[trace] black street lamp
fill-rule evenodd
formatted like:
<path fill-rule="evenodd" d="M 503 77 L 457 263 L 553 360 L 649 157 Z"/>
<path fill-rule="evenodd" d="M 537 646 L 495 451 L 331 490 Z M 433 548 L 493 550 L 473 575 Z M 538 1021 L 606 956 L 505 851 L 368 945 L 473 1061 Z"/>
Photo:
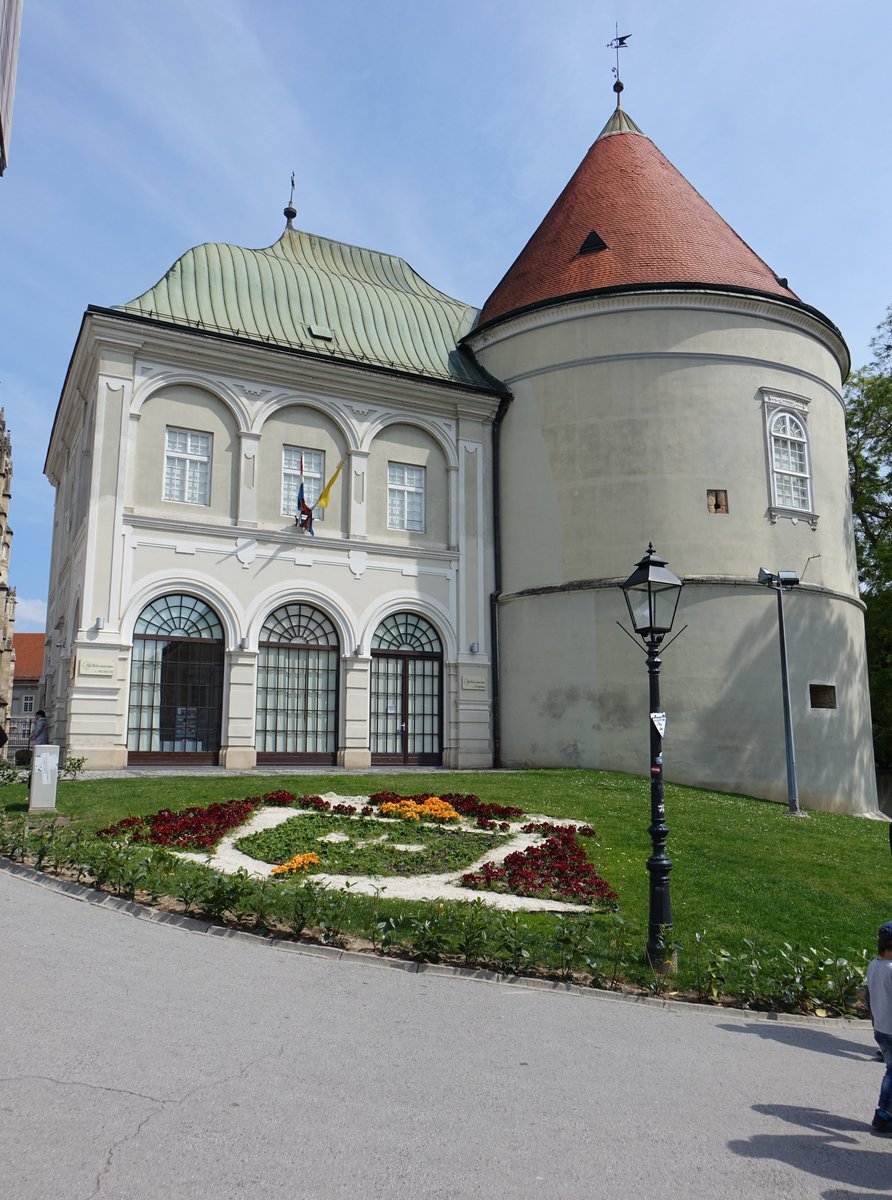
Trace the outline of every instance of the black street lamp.
<path fill-rule="evenodd" d="M 780 571 L 772 573 L 760 567 L 757 579 L 758 583 L 769 587 L 777 592 L 778 623 L 785 743 L 788 799 L 788 815 L 802 816 L 799 801 L 794 739 L 791 711 L 789 681 L 783 603 L 783 594 L 799 584 L 800 578 L 794 571 Z"/>
<path fill-rule="evenodd" d="M 668 829 L 665 820 L 662 743 L 666 715 L 660 709 L 659 676 L 661 664 L 659 653 L 664 637 L 671 631 L 683 583 L 666 566 L 666 561 L 660 558 L 649 543 L 647 551 L 630 577 L 620 586 L 623 591 L 634 630 L 644 641 L 649 679 L 651 810 L 651 823 L 648 831 L 652 840 L 652 853 L 646 863 L 650 878 L 647 953 L 650 964 L 659 971 L 665 966 L 667 933 L 672 929 L 672 919 L 669 877 L 672 864 L 665 851 Z"/>

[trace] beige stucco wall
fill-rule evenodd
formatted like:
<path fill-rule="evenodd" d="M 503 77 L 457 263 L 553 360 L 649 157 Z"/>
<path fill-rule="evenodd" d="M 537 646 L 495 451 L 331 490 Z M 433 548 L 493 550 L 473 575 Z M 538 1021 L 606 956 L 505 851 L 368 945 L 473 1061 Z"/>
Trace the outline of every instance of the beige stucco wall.
<path fill-rule="evenodd" d="M 808 581 L 856 595 L 854 549 L 848 500 L 844 418 L 839 367 L 829 348 L 809 332 L 769 319 L 741 301 L 728 298 L 740 310 L 732 317 L 690 306 L 677 312 L 655 304 L 605 313 L 579 305 L 565 322 L 516 327 L 516 332 L 478 351 L 486 368 L 509 381 L 515 396 L 501 432 L 503 588 L 506 592 L 588 578 L 628 574 L 649 540 L 683 575 L 753 575 L 759 567 L 801 569 L 812 554 Z M 818 527 L 813 531 L 805 521 L 769 520 L 770 490 L 763 399 L 769 389 L 806 403 Z M 730 513 L 718 517 L 707 512 L 707 489 L 727 490 Z"/>
<path fill-rule="evenodd" d="M 448 545 L 449 517 L 447 463 L 442 450 L 430 433 L 406 423 L 398 423 L 387 427 L 374 438 L 368 458 L 368 484 L 370 500 L 368 510 L 368 532 L 370 537 L 408 546 Z M 425 527 L 423 532 L 388 530 L 387 525 L 387 468 L 391 462 L 423 467 L 425 471 Z"/>
<path fill-rule="evenodd" d="M 132 506 L 136 511 L 162 513 L 168 517 L 175 511 L 178 516 L 200 521 L 211 520 L 235 521 L 237 515 L 239 442 L 237 421 L 224 402 L 210 391 L 195 386 L 173 385 L 153 393 L 141 407 L 137 429 L 137 451 L 131 485 Z M 210 503 L 206 505 L 167 502 L 163 498 L 163 482 L 167 431 L 168 426 L 212 435 L 210 479 Z"/>
<path fill-rule="evenodd" d="M 574 302 L 524 315 L 471 338 L 484 367 L 510 384 L 513 396 L 500 436 L 502 577 L 500 640 L 503 762 L 539 765 L 574 764 L 643 772 L 647 766 L 647 679 L 642 660 L 615 621 L 628 618 L 615 581 L 626 578 L 650 541 L 678 575 L 689 581 L 675 627 L 690 627 L 666 655 L 667 777 L 686 783 L 782 799 L 786 789 L 775 595 L 753 584 L 759 569 L 804 571 L 805 586 L 789 597 L 788 639 L 803 804 L 868 813 L 876 807 L 862 614 L 858 598 L 848 487 L 839 339 L 811 316 L 755 297 L 693 294 L 610 297 Z M 785 398 L 808 427 L 816 527 L 809 519 L 773 516 L 765 401 L 770 394 Z M 807 683 L 833 683 L 839 699 L 836 711 L 811 709 Z M 707 489 L 727 491 L 727 514 L 708 511 Z"/>
<path fill-rule="evenodd" d="M 505 766 L 587 766 L 646 775 L 649 766 L 648 678 L 643 655 L 615 623 L 629 624 L 626 608 L 618 586 L 509 599 L 501 605 L 502 655 L 502 752 Z M 675 627 L 688 627 L 665 652 L 661 674 L 661 703 L 668 717 L 663 749 L 667 781 L 787 801 L 787 784 L 776 599 L 774 592 L 757 586 L 688 585 L 682 595 Z M 875 784 L 860 609 L 849 603 L 803 586 L 785 597 L 785 621 L 799 793 L 803 807 L 862 813 L 875 812 Z M 809 683 L 832 684 L 836 689 L 837 709 L 814 709 L 809 704 Z"/>
<path fill-rule="evenodd" d="M 345 440 L 335 424 L 328 416 L 306 405 L 294 404 L 278 410 L 263 423 L 258 444 L 257 457 L 258 524 L 265 527 L 289 529 L 294 523 L 294 513 L 289 516 L 281 514 L 283 453 L 284 446 L 301 447 L 322 451 L 325 456 L 326 483 L 347 451 Z M 332 489 L 328 507 L 314 514 L 318 530 L 328 536 L 337 536 L 344 531 L 346 489 L 349 481 L 349 472 L 342 472 Z"/>

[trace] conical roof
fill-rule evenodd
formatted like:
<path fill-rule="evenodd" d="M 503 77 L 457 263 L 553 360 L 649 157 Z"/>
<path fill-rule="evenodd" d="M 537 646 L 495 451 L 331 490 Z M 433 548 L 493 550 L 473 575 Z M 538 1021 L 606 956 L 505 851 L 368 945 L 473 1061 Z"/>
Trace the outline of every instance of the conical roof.
<path fill-rule="evenodd" d="M 494 383 L 457 344 L 472 326 L 477 310 L 433 288 L 402 259 L 293 229 L 290 218 L 282 237 L 270 247 L 254 250 L 224 243 L 206 243 L 188 250 L 153 288 L 114 310 L 147 319 L 428 377 L 493 391 Z"/>
<path fill-rule="evenodd" d="M 797 300 L 794 294 L 732 229 L 618 106 L 556 202 L 485 304 L 478 325 L 497 319 L 518 309 L 585 293 L 637 286 L 651 287 L 684 285 L 735 288 Z"/>

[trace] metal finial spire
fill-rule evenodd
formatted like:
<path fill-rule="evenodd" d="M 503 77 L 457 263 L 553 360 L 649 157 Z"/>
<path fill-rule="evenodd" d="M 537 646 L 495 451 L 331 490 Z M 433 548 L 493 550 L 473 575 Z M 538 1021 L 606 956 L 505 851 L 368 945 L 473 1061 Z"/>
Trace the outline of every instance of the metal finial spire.
<path fill-rule="evenodd" d="M 288 204 L 283 211 L 287 221 L 286 228 L 293 228 L 292 221 L 297 217 L 297 212 L 293 205 L 293 201 L 295 185 L 295 175 L 292 171 L 291 178 L 291 190 Z"/>
<path fill-rule="evenodd" d="M 633 35 L 618 35 L 618 24 L 615 25 L 615 36 L 607 46 L 616 50 L 616 65 L 612 69 L 615 79 L 613 89 L 617 97 L 617 109 L 621 109 L 621 93 L 624 87 L 620 78 L 619 61 L 619 50 L 627 48 L 627 41 Z"/>

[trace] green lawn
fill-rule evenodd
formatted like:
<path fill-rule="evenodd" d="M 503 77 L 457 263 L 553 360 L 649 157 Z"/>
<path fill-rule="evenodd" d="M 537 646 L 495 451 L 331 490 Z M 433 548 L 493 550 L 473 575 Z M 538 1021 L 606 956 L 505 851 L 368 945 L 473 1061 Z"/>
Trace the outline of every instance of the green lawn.
<path fill-rule="evenodd" d="M 689 953 L 698 931 L 711 942 L 738 954 L 748 938 L 762 947 L 825 945 L 848 957 L 873 948 L 876 928 L 892 915 L 892 867 L 886 823 L 817 812 L 802 820 L 787 817 L 785 807 L 749 798 L 667 785 L 668 852 L 674 864 L 671 880 L 675 940 Z M 357 796 L 388 789 L 404 794 L 474 792 L 485 801 L 517 805 L 527 811 L 591 822 L 600 838 L 586 845 L 600 871 L 620 897 L 621 912 L 633 938 L 643 939 L 647 923 L 648 880 L 644 863 L 650 852 L 648 780 L 600 771 L 552 770 L 546 771 L 374 776 L 174 777 L 125 780 L 81 780 L 59 783 L 58 809 L 84 828 L 97 829 L 125 816 L 147 814 L 165 806 L 174 809 L 287 788 L 298 794 L 338 793 Z M 23 786 L 0 789 L 0 805 L 23 812 L 27 802 Z"/>

